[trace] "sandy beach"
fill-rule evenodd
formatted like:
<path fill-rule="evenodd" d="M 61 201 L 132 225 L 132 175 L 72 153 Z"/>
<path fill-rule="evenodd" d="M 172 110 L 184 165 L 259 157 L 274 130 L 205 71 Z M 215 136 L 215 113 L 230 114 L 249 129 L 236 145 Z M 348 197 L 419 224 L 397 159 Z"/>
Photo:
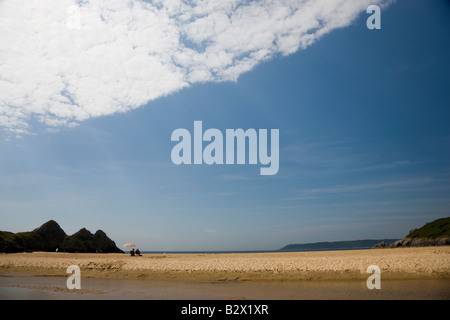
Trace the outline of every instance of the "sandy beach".
<path fill-rule="evenodd" d="M 428 247 L 426 248 L 408 248 L 305 252 L 285 252 L 214 254 L 147 254 L 132 257 L 128 254 L 94 254 L 72 253 L 54 253 L 42 252 L 7 254 L 0 255 L 0 272 L 26 272 L 56 274 L 65 274 L 67 267 L 75 264 L 89 277 L 109 277 L 122 278 L 138 276 L 142 278 L 213 280 L 291 280 L 347 280 L 367 277 L 366 269 L 371 265 L 379 266 L 384 279 L 450 279 L 450 247 Z"/>
<path fill-rule="evenodd" d="M 157 284 L 166 290 L 171 286 L 175 286 L 171 292 L 179 292 L 181 288 L 191 287 L 190 294 L 201 299 L 215 296 L 211 294 L 196 296 L 192 287 L 201 286 L 200 292 L 206 293 L 205 284 L 216 284 L 214 292 L 220 291 L 218 284 L 232 290 L 217 298 L 230 298 L 234 297 L 276 299 L 315 297 L 328 297 L 325 292 L 330 293 L 330 286 L 334 288 L 345 288 L 356 287 L 369 295 L 365 280 L 370 276 L 366 271 L 370 265 L 376 265 L 380 267 L 385 297 L 395 297 L 396 289 L 389 293 L 386 289 L 389 285 L 402 283 L 404 291 L 415 292 L 405 284 L 417 287 L 416 293 L 424 290 L 419 283 L 427 285 L 429 294 L 425 297 L 450 299 L 450 247 L 429 247 L 425 248 L 404 248 L 313 252 L 284 252 L 217 254 L 144 254 L 138 257 L 132 257 L 128 254 L 49 253 L 44 252 L 5 254 L 0 255 L 0 288 L 29 288 L 38 281 L 60 281 L 60 290 L 54 290 L 55 286 L 40 284 L 38 288 L 52 288 L 53 292 L 68 292 L 61 277 L 67 278 L 66 268 L 71 265 L 79 266 L 84 283 L 106 280 L 128 284 L 127 290 L 132 291 L 145 283 L 153 283 L 152 288 Z M 190 296 L 187 291 L 182 297 L 168 295 L 163 298 L 185 298 Z M 345 296 L 344 290 L 338 291 L 335 296 Z M 20 280 L 20 284 L 12 285 L 15 277 Z M 95 293 L 94 284 L 91 290 L 83 293 Z M 246 289 L 253 293 L 242 294 Z M 365 297 L 356 293 L 355 298 Z M 317 296 L 311 293 L 318 289 Z M 310 286 L 306 292 L 305 286 Z M 262 294 L 266 289 L 267 295 Z"/>

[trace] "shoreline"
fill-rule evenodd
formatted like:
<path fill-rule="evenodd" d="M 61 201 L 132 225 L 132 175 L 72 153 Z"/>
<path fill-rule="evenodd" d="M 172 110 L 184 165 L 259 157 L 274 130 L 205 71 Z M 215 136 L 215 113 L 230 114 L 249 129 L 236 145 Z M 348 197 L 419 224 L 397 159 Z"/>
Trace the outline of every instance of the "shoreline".
<path fill-rule="evenodd" d="M 132 257 L 128 254 L 65 253 L 42 252 L 0 254 L 0 274 L 25 274 L 39 276 L 56 276 L 67 277 L 66 268 L 71 265 L 79 266 L 83 277 L 90 278 L 123 279 L 133 279 L 157 281 L 279 281 L 289 282 L 310 280 L 346 281 L 367 279 L 369 275 L 366 271 L 370 265 L 379 265 L 383 280 L 450 280 L 450 247 L 423 247 L 421 248 L 395 248 L 329 251 L 287 252 L 196 254 L 198 253 L 156 254 L 143 253 L 141 257 Z"/>
<path fill-rule="evenodd" d="M 214 300 L 352 300 L 450 300 L 450 247 L 428 247 L 424 248 L 406 248 L 280 253 L 188 254 L 148 254 L 132 257 L 128 254 L 64 253 L 33 252 L 28 253 L 0 254 L 0 300 L 57 300 L 61 299 L 80 300 Z M 381 271 L 381 290 L 369 290 L 366 283 L 371 274 L 366 272 L 369 265 L 378 265 Z M 70 264 L 80 266 L 81 287 L 78 291 L 67 288 L 66 281 L 71 275 L 66 272 Z"/>

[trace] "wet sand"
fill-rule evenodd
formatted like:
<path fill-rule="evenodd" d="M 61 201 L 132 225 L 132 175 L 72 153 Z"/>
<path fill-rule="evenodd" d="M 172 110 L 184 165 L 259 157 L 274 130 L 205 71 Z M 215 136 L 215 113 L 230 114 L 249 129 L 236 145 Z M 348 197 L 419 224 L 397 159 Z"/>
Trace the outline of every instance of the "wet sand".
<path fill-rule="evenodd" d="M 239 281 L 220 282 L 196 281 L 148 281 L 92 278 L 82 279 L 80 290 L 70 290 L 65 286 L 66 278 L 58 277 L 40 277 L 16 274 L 12 275 L 0 275 L 0 300 L 7 300 L 169 300 L 412 300 L 416 299 L 425 300 L 450 300 L 450 280 L 394 280 L 382 281 L 380 290 L 368 290 L 364 281 L 304 281 L 288 282 L 272 281 L 268 282 L 262 281 L 243 282 Z"/>
<path fill-rule="evenodd" d="M 145 254 L 141 257 L 131 257 L 127 254 L 105 254 L 29 253 L 7 254 L 0 255 L 0 299 L 200 299 L 280 299 L 284 300 L 315 299 L 450 299 L 450 247 L 431 247 L 315 252 L 275 253 L 199 254 Z M 81 271 L 81 290 L 71 290 L 66 287 L 67 274 L 66 270 L 69 265 L 78 265 Z M 370 265 L 378 265 L 381 270 L 381 290 L 368 290 L 366 280 L 371 275 L 365 272 Z"/>

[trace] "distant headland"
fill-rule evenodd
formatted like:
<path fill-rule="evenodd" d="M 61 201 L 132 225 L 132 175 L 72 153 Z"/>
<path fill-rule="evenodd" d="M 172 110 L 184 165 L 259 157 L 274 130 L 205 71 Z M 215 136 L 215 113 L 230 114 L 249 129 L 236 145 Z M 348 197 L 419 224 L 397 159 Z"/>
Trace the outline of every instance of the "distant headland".
<path fill-rule="evenodd" d="M 102 230 L 98 230 L 93 234 L 88 230 L 84 228 L 72 235 L 67 235 L 57 222 L 50 220 L 32 231 L 15 233 L 4 231 L 0 231 L 0 252 L 7 253 L 40 251 L 53 252 L 57 251 L 62 252 L 102 253 L 124 253 L 116 245 Z"/>
<path fill-rule="evenodd" d="M 283 252 L 290 251 L 316 251 L 339 250 L 350 250 L 369 249 L 381 242 L 389 243 L 399 240 L 397 239 L 366 239 L 364 240 L 336 241 L 332 242 L 321 242 L 298 244 L 289 244 L 278 250 Z"/>
<path fill-rule="evenodd" d="M 374 240 L 370 239 L 364 240 L 339 241 L 329 242 L 322 242 L 298 244 L 289 244 L 278 250 L 283 252 L 290 251 L 315 251 L 338 250 L 352 250 L 376 248 L 414 247 L 435 246 L 439 246 L 450 245 L 450 217 L 442 218 L 426 224 L 422 227 L 418 229 L 412 229 L 407 236 L 402 239 L 390 239 Z"/>

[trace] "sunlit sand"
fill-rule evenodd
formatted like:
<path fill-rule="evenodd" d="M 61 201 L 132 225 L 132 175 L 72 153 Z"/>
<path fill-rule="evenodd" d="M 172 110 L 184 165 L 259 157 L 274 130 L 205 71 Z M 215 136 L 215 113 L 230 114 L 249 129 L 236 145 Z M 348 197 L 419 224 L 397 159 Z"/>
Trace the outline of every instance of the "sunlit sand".
<path fill-rule="evenodd" d="M 399 287 L 412 294 L 404 298 L 450 298 L 450 254 L 450 247 L 427 247 L 425 248 L 407 248 L 331 251 L 318 252 L 205 254 L 148 254 L 132 257 L 128 254 L 49 253 L 45 252 L 6 254 L 0 255 L 0 275 L 9 276 L 8 285 L 4 284 L 3 289 L 13 290 L 11 277 L 27 275 L 26 279 L 38 279 L 45 282 L 52 277 L 59 277 L 63 289 L 48 291 L 60 295 L 69 291 L 64 286 L 63 277 L 69 276 L 66 272 L 68 265 L 79 265 L 85 289 L 88 281 L 111 281 L 117 285 L 127 286 L 128 293 L 134 289 L 152 282 L 151 289 L 162 288 L 157 293 L 169 292 L 187 298 L 190 292 L 194 298 L 214 298 L 219 291 L 217 298 L 254 298 L 273 299 L 329 298 L 348 297 L 358 299 L 378 290 L 367 290 L 366 281 L 370 275 L 366 271 L 371 264 L 379 266 L 383 283 L 382 290 L 384 298 L 395 298 Z M 23 283 L 21 287 L 30 289 L 30 283 L 34 283 L 38 280 L 27 280 L 29 284 Z M 203 286 L 200 291 L 203 295 L 198 296 L 194 295 L 196 286 Z M 348 296 L 349 292 L 358 292 L 351 288 L 358 288 L 362 293 Z M 160 296 L 152 290 L 154 299 L 171 297 Z M 170 286 L 176 286 L 178 290 L 167 291 Z M 48 285 L 41 284 L 40 288 L 47 289 Z M 419 285 L 413 285 L 414 281 L 421 281 Z M 427 284 L 425 293 L 422 284 Z M 394 285 L 397 289 L 387 290 Z M 407 289 L 408 285 L 417 290 Z M 214 289 L 207 285 L 214 284 Z M 335 296 L 330 288 L 334 288 Z M 226 287 L 219 290 L 226 283 Z"/>
<path fill-rule="evenodd" d="M 139 257 L 132 257 L 128 254 L 94 254 L 72 253 L 52 253 L 44 252 L 5 254 L 0 255 L 0 272 L 42 272 L 64 275 L 68 266 L 76 265 L 91 277 L 127 277 L 138 273 L 141 277 L 152 276 L 185 279 L 193 278 L 209 280 L 220 279 L 224 277 L 246 280 L 269 280 L 273 279 L 282 280 L 327 279 L 331 280 L 350 279 L 365 277 L 367 268 L 371 265 L 376 265 L 380 267 L 383 277 L 391 279 L 432 279 L 450 278 L 450 247 L 428 247 L 424 248 L 407 248 L 331 251 L 314 252 L 246 253 L 218 254 L 144 254 Z"/>

